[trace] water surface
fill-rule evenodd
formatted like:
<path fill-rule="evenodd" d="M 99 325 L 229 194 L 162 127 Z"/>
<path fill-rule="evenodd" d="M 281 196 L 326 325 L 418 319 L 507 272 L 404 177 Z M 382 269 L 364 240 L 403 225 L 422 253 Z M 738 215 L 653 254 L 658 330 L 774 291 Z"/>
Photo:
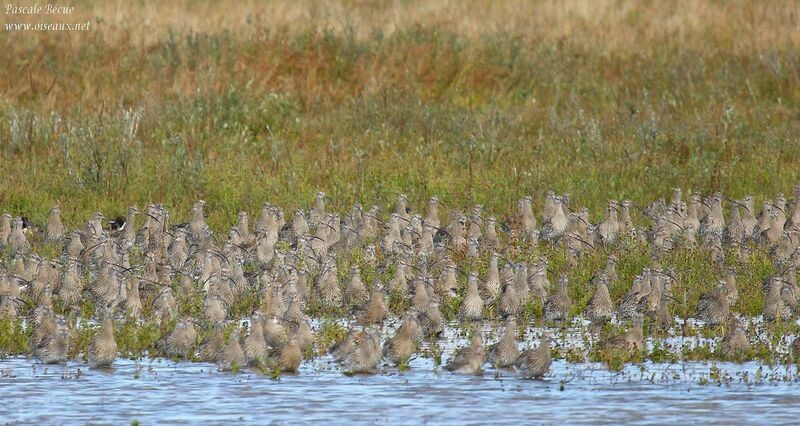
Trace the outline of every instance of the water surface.
<path fill-rule="evenodd" d="M 609 423 L 632 422 L 656 424 L 690 421 L 706 423 L 796 423 L 800 412 L 800 394 L 793 369 L 755 364 L 701 363 L 628 365 L 622 372 L 610 372 L 601 364 L 554 362 L 552 372 L 545 380 L 533 381 L 519 379 L 513 372 L 488 369 L 482 377 L 456 375 L 436 369 L 428 359 L 414 360 L 411 370 L 401 373 L 388 369 L 379 375 L 345 377 L 328 356 L 305 363 L 298 375 L 285 375 L 277 380 L 249 371 L 236 375 L 217 372 L 213 364 L 178 362 L 160 359 L 143 361 L 118 360 L 112 370 L 90 370 L 81 362 L 71 362 L 65 366 L 46 366 L 21 358 L 0 359 L 1 415 L 4 422 L 83 424 L 88 423 L 128 423 L 136 419 L 143 423 L 323 423 L 414 424 L 425 423 L 474 424 L 563 423 Z M 713 366 L 719 371 L 715 376 L 710 373 Z"/>

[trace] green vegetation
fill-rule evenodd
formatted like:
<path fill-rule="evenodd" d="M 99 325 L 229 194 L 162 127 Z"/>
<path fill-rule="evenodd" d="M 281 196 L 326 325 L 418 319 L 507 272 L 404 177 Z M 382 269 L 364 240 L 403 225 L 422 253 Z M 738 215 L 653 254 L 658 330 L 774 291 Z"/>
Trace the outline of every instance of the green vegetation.
<path fill-rule="evenodd" d="M 42 223 L 51 205 L 61 200 L 68 225 L 78 226 L 94 211 L 121 215 L 130 203 L 164 202 L 180 220 L 195 199 L 206 199 L 212 227 L 222 232 L 240 209 L 254 214 L 267 199 L 290 212 L 297 206 L 307 206 L 318 189 L 326 190 L 334 209 L 346 210 L 356 201 L 388 207 L 401 190 L 417 205 L 434 193 L 453 207 L 478 201 L 500 216 L 507 214 L 521 195 L 534 193 L 537 206 L 548 187 L 572 193 L 575 205 L 587 205 L 597 219 L 609 198 L 629 198 L 640 204 L 668 194 L 671 186 L 724 192 L 729 195 L 789 193 L 797 179 L 800 90 L 796 29 L 783 15 L 793 10 L 791 1 L 763 12 L 756 4 L 714 5 L 687 0 L 686 11 L 676 12 L 652 4 L 628 3 L 627 12 L 613 2 L 599 2 L 597 16 L 573 16 L 575 5 L 537 5 L 542 18 L 518 17 L 511 1 L 476 28 L 441 24 L 442 18 L 473 23 L 475 11 L 466 5 L 384 31 L 385 18 L 400 6 L 412 18 L 416 3 L 335 9 L 351 17 L 287 26 L 259 26 L 255 23 L 182 31 L 157 17 L 155 30 L 142 41 L 141 27 L 113 25 L 114 13 L 91 1 L 76 8 L 102 22 L 95 32 L 74 35 L 6 33 L 0 43 L 7 59 L 0 64 L 0 135 L 1 208 Z M 146 3 L 123 11 L 123 19 L 137 22 L 144 10 L 170 7 Z M 564 16 L 542 26 L 514 25 L 523 19 L 544 19 L 561 11 Z M 223 12 L 225 6 L 204 3 L 197 13 Z M 717 24 L 699 29 L 692 24 L 699 15 Z M 508 31 L 490 31 L 493 20 L 507 23 Z M 560 34 L 577 19 L 587 25 Z M 757 24 L 739 25 L 755 12 Z"/>
<path fill-rule="evenodd" d="M 10 355 L 27 353 L 28 349 L 28 341 L 32 330 L 23 328 L 21 321 L 14 321 L 8 318 L 0 318 L 0 356 L 4 357 Z"/>
<path fill-rule="evenodd" d="M 317 341 L 320 353 L 324 353 L 333 343 L 340 341 L 345 337 L 347 330 L 345 327 L 332 321 L 324 321 L 321 325 L 318 333 L 317 334 Z"/>

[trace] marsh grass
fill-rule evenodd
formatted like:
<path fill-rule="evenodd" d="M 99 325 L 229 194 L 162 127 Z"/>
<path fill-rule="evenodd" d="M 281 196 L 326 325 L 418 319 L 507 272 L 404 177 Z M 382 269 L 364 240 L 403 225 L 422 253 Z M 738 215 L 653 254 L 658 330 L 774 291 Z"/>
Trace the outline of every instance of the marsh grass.
<path fill-rule="evenodd" d="M 28 349 L 28 343 L 32 329 L 28 328 L 24 328 L 21 321 L 13 321 L 7 317 L 0 319 L 0 356 L 4 357 L 15 354 L 27 353 Z"/>
<path fill-rule="evenodd" d="M 327 349 L 335 342 L 341 341 L 347 335 L 347 329 L 342 325 L 330 320 L 324 320 L 321 325 L 318 333 L 317 334 L 316 341 L 319 353 L 326 353 Z"/>
<path fill-rule="evenodd" d="M 7 32 L 0 45 L 9 60 L 1 62 L 0 133 L 0 170 L 5 178 L 0 190 L 2 208 L 43 223 L 51 204 L 62 200 L 67 225 L 76 226 L 97 209 L 109 216 L 123 214 L 128 204 L 162 203 L 184 213 L 197 198 L 208 200 L 210 224 L 220 233 L 240 209 L 254 214 L 264 200 L 282 205 L 287 212 L 308 204 L 319 188 L 329 193 L 333 209 L 343 211 L 357 201 L 388 207 L 401 190 L 419 207 L 431 193 L 456 207 L 479 201 L 502 219 L 521 195 L 534 194 L 537 208 L 547 187 L 570 192 L 576 205 L 587 205 L 597 220 L 608 198 L 629 198 L 640 204 L 669 193 L 671 186 L 723 192 L 729 195 L 788 193 L 797 179 L 799 82 L 796 25 L 787 17 L 798 5 L 785 1 L 764 10 L 750 3 L 726 5 L 687 0 L 681 12 L 627 2 L 625 14 L 612 2 L 568 2 L 558 7 L 545 3 L 525 7 L 509 0 L 491 6 L 488 24 L 478 24 L 474 9 L 463 5 L 436 8 L 425 18 L 402 20 L 387 30 L 388 16 L 416 16 L 415 2 L 354 7 L 331 4 L 329 10 L 352 17 L 338 22 L 329 15 L 305 25 L 260 27 L 258 22 L 280 21 L 279 11 L 312 8 L 306 1 L 251 17 L 240 27 L 213 28 L 191 18 L 183 31 L 157 12 L 172 7 L 149 2 L 119 10 L 89 0 L 77 9 L 106 22 L 96 33 L 75 37 Z M 122 17 L 136 23 L 143 16 L 157 16 L 145 43 L 137 26 L 117 28 L 110 22 Z M 196 13 L 221 13 L 220 6 L 201 2 L 189 8 Z M 245 9 L 239 4 L 224 13 L 226 24 Z M 508 31 L 489 31 L 492 23 L 506 22 Z M 553 25 L 527 25 L 548 16 L 555 20 Z M 697 27 L 698 15 L 719 26 Z M 751 35 L 733 40 L 733 33 Z"/>

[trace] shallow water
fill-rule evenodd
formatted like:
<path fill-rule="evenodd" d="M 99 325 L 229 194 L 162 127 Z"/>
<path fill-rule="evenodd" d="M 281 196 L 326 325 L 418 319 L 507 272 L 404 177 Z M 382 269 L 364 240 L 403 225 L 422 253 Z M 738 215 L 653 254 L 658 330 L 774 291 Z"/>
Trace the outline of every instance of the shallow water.
<path fill-rule="evenodd" d="M 415 424 L 422 423 L 473 424 L 496 423 L 610 423 L 631 422 L 660 424 L 686 420 L 707 423 L 795 423 L 800 415 L 800 394 L 795 377 L 784 382 L 785 376 L 794 376 L 794 370 L 781 367 L 770 368 L 753 363 L 741 364 L 716 363 L 720 376 L 731 378 L 720 382 L 710 378 L 712 363 L 630 365 L 623 372 L 611 372 L 598 364 L 555 361 L 550 375 L 541 381 L 520 380 L 513 372 L 488 369 L 482 377 L 456 375 L 434 369 L 428 359 L 413 360 L 411 369 L 401 374 L 390 370 L 374 376 L 345 377 L 328 356 L 305 363 L 299 375 L 284 375 L 277 381 L 249 371 L 236 375 L 218 372 L 213 364 L 178 362 L 159 359 L 143 361 L 117 360 L 112 370 L 90 370 L 83 363 L 71 362 L 65 366 L 45 366 L 20 357 L 0 360 L 0 418 L 7 423 L 128 423 L 136 419 L 143 423 L 313 423 L 340 423 Z"/>
<path fill-rule="evenodd" d="M 283 375 L 279 381 L 247 369 L 240 374 L 218 373 L 216 365 L 146 358 L 139 361 L 118 358 L 111 370 L 92 370 L 85 363 L 74 361 L 62 366 L 46 366 L 22 357 L 0 359 L 0 423 L 125 424 L 137 420 L 143 423 L 302 423 L 417 424 L 622 423 L 662 424 L 688 420 L 705 423 L 796 423 L 800 412 L 800 376 L 795 366 L 766 366 L 760 363 L 685 362 L 680 364 L 655 364 L 627 365 L 623 372 L 610 372 L 604 364 L 554 361 L 550 374 L 540 381 L 523 380 L 512 370 L 496 370 L 486 363 L 483 377 L 452 374 L 435 365 L 431 357 L 414 357 L 405 373 L 384 365 L 382 374 L 350 377 L 343 375 L 339 365 L 328 355 L 304 362 L 298 375 Z M 586 328 L 574 324 L 566 329 L 550 330 L 560 350 L 586 348 Z M 437 343 L 441 347 L 444 365 L 455 349 L 468 343 L 465 332 L 451 323 Z M 503 324 L 485 322 L 480 327 L 487 345 L 499 340 Z M 544 328 L 528 327 L 519 348 L 537 346 Z M 663 341 L 677 347 L 692 346 L 707 339 L 671 337 Z M 393 334 L 399 322 L 395 317 L 385 322 L 382 334 L 385 338 Z M 321 323 L 312 320 L 313 330 L 318 331 Z M 426 342 L 418 354 L 431 348 Z"/>

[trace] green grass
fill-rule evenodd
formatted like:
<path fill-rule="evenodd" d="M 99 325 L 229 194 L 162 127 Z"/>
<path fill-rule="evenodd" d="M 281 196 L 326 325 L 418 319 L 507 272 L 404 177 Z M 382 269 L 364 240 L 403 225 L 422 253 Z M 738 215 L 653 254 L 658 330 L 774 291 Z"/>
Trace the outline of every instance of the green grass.
<path fill-rule="evenodd" d="M 174 211 L 175 220 L 184 219 L 193 200 L 206 199 L 212 227 L 222 232 L 240 209 L 256 214 L 261 203 L 268 200 L 290 212 L 297 206 L 308 206 L 317 190 L 326 190 L 333 209 L 344 211 L 356 201 L 388 208 L 401 190 L 419 207 L 429 195 L 436 194 L 451 206 L 464 208 L 477 201 L 499 216 L 509 214 L 519 196 L 533 194 L 538 208 L 546 188 L 570 192 L 576 205 L 587 205 L 598 219 L 608 198 L 629 198 L 640 204 L 668 194 L 676 186 L 704 191 L 722 190 L 728 195 L 790 193 L 797 179 L 800 90 L 796 50 L 778 48 L 747 51 L 669 41 L 645 45 L 635 51 L 606 51 L 584 44 L 530 40 L 501 31 L 477 37 L 421 25 L 386 35 L 355 37 L 352 32 L 307 30 L 265 32 L 247 36 L 230 32 L 190 34 L 164 33 L 146 48 L 124 38 L 91 37 L 76 43 L 57 38 L 31 48 L 15 33 L 0 42 L 10 58 L 0 68 L 9 77 L 24 64 L 23 47 L 45 60 L 30 70 L 33 87 L 0 97 L 0 138 L 2 142 L 0 208 L 43 222 L 51 205 L 60 200 L 69 225 L 78 226 L 96 209 L 111 215 L 122 214 L 130 203 L 163 202 Z M 55 89 L 48 94 L 37 87 L 56 78 Z"/>
<path fill-rule="evenodd" d="M 28 352 L 28 343 L 32 330 L 30 327 L 24 328 L 21 321 L 14 321 L 3 317 L 0 321 L 0 357 L 4 357 L 10 355 L 24 353 Z"/>

